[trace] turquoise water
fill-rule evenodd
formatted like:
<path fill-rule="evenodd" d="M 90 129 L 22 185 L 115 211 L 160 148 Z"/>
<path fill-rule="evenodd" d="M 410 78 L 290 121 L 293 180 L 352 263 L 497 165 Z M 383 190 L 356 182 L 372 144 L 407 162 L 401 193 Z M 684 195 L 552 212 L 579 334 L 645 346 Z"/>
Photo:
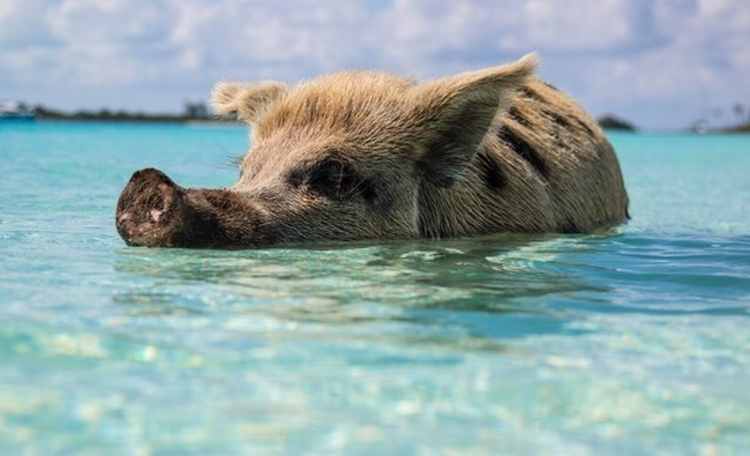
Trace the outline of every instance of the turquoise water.
<path fill-rule="evenodd" d="M 182 185 L 225 186 L 238 175 L 228 162 L 247 147 L 247 131 L 232 127 L 39 123 L 0 128 L 0 453 L 58 454 L 415 453 L 502 454 L 747 454 L 750 437 L 750 136 L 613 135 L 631 197 L 631 223 L 608 236 L 501 236 L 441 241 L 317 245 L 310 248 L 227 252 L 126 248 L 113 227 L 114 206 L 120 190 L 135 169 L 158 166 Z"/>

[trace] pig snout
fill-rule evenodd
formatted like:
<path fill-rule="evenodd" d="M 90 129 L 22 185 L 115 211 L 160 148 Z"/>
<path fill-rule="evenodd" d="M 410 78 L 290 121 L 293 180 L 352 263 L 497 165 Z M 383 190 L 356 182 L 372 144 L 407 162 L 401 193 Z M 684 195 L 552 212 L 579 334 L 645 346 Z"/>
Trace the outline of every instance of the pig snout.
<path fill-rule="evenodd" d="M 117 204 L 115 225 L 119 234 L 128 245 L 154 247 L 243 248 L 272 243 L 274 237 L 258 229 L 260 218 L 258 207 L 247 195 L 226 189 L 197 189 L 180 187 L 158 169 L 149 168 L 135 172 L 123 190 Z"/>
<path fill-rule="evenodd" d="M 190 218 L 189 209 L 185 201 L 185 190 L 175 184 L 172 180 L 159 170 L 149 168 L 135 172 L 122 192 L 117 204 L 116 217 L 116 227 L 119 234 L 128 245 L 147 246 L 180 246 L 185 240 L 186 228 Z"/>

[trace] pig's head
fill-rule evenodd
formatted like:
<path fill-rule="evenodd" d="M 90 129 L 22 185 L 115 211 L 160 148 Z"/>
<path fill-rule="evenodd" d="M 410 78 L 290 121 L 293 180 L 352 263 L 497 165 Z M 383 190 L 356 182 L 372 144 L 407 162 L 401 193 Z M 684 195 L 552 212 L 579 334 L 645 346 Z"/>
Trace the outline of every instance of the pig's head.
<path fill-rule="evenodd" d="M 420 84 L 381 73 L 352 72 L 329 75 L 290 88 L 276 81 L 255 84 L 219 83 L 213 92 L 213 104 L 217 113 L 236 116 L 251 126 L 251 148 L 241 160 L 239 181 L 225 189 L 193 189 L 180 187 L 159 170 L 145 169 L 135 173 L 123 191 L 117 205 L 116 226 L 123 239 L 130 245 L 202 247 L 255 247 L 308 241 L 413 238 L 421 235 L 420 224 L 431 211 L 446 210 L 427 203 L 431 198 L 420 198 L 421 193 L 453 186 L 474 156 L 498 111 L 507 107 L 514 93 L 534 71 L 535 59 L 532 54 L 512 64 L 471 72 Z"/>

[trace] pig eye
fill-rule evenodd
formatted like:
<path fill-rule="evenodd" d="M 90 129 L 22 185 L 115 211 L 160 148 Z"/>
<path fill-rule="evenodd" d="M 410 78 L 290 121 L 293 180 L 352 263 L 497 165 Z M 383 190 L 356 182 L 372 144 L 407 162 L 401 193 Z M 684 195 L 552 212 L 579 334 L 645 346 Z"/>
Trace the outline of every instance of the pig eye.
<path fill-rule="evenodd" d="M 307 183 L 312 190 L 333 199 L 342 199 L 351 196 L 360 178 L 351 166 L 341 161 L 331 159 L 327 159 L 318 163 L 311 169 L 307 179 Z"/>
<path fill-rule="evenodd" d="M 371 180 L 362 178 L 351 165 L 343 161 L 332 158 L 327 158 L 308 167 L 299 167 L 292 170 L 287 177 L 288 184 L 294 187 L 304 186 L 310 191 L 334 200 L 344 200 L 360 194 L 368 202 L 375 201 L 376 195 Z"/>

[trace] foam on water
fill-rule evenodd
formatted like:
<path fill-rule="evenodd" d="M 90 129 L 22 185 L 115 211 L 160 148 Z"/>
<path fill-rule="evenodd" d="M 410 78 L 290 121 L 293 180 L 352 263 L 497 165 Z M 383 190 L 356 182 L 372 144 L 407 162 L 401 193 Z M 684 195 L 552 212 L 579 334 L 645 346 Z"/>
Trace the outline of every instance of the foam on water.
<path fill-rule="evenodd" d="M 750 445 L 750 304 L 750 138 L 742 136 L 616 135 L 612 138 L 620 156 L 632 202 L 632 223 L 605 236 L 493 236 L 471 239 L 318 245 L 304 248 L 228 252 L 129 248 L 118 238 L 113 225 L 114 203 L 133 170 L 150 165 L 162 168 L 182 185 L 228 186 L 237 175 L 226 163 L 247 146 L 243 129 L 171 126 L 42 123 L 0 127 L 0 392 L 0 452 L 10 454 L 26 449 L 42 453 L 107 453 L 415 452 L 599 454 L 604 453 L 742 454 Z"/>

